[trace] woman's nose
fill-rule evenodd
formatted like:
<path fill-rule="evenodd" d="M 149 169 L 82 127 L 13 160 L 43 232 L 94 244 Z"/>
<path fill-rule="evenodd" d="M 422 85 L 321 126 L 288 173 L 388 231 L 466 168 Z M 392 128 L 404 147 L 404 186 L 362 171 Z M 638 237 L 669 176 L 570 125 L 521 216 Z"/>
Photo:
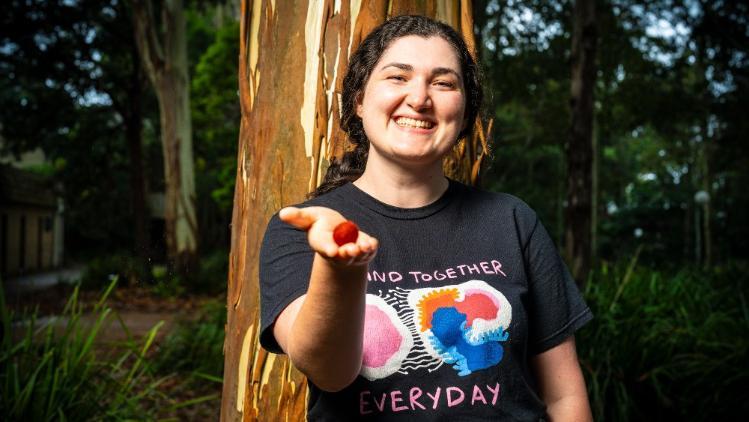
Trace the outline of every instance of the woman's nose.
<path fill-rule="evenodd" d="M 409 91 L 406 99 L 407 105 L 416 110 L 420 110 L 432 107 L 432 101 L 428 89 L 424 84 L 415 82 L 409 87 Z"/>

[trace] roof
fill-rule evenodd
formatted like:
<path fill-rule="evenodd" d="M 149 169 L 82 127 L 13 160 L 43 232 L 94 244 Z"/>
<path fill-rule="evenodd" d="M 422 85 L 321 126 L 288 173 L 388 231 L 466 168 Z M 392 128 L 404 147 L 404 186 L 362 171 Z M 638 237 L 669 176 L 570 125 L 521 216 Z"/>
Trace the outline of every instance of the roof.
<path fill-rule="evenodd" d="M 0 204 L 23 204 L 50 207 L 57 207 L 56 197 L 52 189 L 52 184 L 48 178 L 31 172 L 4 165 L 0 165 Z"/>

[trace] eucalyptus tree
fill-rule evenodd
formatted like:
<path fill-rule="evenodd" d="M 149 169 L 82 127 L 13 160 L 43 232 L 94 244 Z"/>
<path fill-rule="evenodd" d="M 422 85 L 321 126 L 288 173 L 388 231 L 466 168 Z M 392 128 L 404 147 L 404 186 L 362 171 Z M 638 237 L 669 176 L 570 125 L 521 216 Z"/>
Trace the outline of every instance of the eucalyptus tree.
<path fill-rule="evenodd" d="M 570 101 L 571 113 L 571 124 L 569 138 L 565 144 L 567 163 L 567 189 L 565 213 L 565 252 L 573 276 L 579 284 L 584 283 L 589 271 L 592 256 L 591 237 L 593 190 L 593 132 L 594 112 L 593 105 L 596 76 L 596 58 L 598 35 L 595 0 L 575 0 L 574 5 L 571 56 L 571 97 Z"/>
<path fill-rule="evenodd" d="M 183 0 L 166 0 L 158 4 L 160 10 L 155 10 L 152 0 L 131 0 L 134 32 L 141 62 L 158 98 L 165 185 L 165 234 L 169 266 L 185 277 L 191 277 L 198 264 L 198 220 L 196 210 L 195 179 L 191 120 L 186 20 Z"/>
<path fill-rule="evenodd" d="M 227 303 L 228 313 L 221 420 L 304 420 L 307 382 L 285 357 L 268 353 L 258 345 L 259 325 L 258 254 L 265 225 L 273 213 L 283 206 L 302 201 L 320 182 L 329 162 L 346 148 L 338 120 L 340 93 L 349 55 L 370 30 L 390 16 L 413 13 L 429 15 L 445 21 L 458 28 L 473 46 L 472 10 L 470 1 L 399 2 L 382 0 L 329 2 L 309 2 L 305 8 L 291 2 L 272 2 L 243 0 L 240 24 L 239 92 L 242 116 L 240 131 L 234 204 Z M 458 145 L 445 166 L 451 176 L 468 183 L 477 181 L 481 160 L 486 152 L 484 130 L 480 126 L 476 137 Z"/>

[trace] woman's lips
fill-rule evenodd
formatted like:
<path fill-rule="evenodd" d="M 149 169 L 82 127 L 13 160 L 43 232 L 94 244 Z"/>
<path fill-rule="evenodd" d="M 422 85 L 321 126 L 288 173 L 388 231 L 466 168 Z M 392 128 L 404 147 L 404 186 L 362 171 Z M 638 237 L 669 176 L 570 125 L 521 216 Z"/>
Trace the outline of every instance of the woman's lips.
<path fill-rule="evenodd" d="M 424 129 L 431 129 L 436 125 L 432 122 L 427 120 L 416 119 L 402 116 L 394 118 L 395 123 L 399 126 L 403 128 Z"/>

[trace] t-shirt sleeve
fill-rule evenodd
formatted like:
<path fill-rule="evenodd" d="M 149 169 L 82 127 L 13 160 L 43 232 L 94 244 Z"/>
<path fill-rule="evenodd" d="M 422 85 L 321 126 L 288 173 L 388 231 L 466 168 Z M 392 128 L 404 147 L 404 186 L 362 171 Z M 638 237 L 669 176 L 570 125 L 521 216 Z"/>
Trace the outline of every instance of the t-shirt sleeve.
<path fill-rule="evenodd" d="M 264 348 L 273 353 L 283 353 L 273 334 L 273 326 L 279 314 L 292 302 L 306 292 L 308 285 L 314 253 L 309 246 L 306 232 L 295 228 L 281 221 L 276 213 L 271 219 L 267 227 L 261 247 L 259 263 L 261 320 L 260 343 Z"/>
<path fill-rule="evenodd" d="M 523 251 L 528 279 L 529 299 L 528 308 L 529 334 L 529 350 L 531 354 L 541 353 L 561 343 L 592 319 L 593 315 L 583 299 L 579 290 L 549 235 L 532 210 L 528 209 L 523 213 L 526 226 L 528 235 Z"/>

